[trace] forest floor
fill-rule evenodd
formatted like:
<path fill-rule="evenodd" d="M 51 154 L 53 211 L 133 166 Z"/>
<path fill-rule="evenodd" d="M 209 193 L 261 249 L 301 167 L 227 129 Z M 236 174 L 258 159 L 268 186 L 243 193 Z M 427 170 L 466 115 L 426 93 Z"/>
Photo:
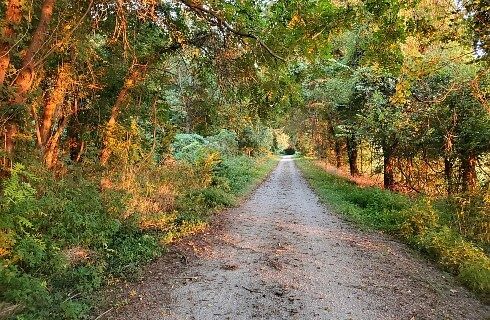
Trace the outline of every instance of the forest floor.
<path fill-rule="evenodd" d="M 484 305 L 446 273 L 442 272 L 404 245 L 380 233 L 359 230 L 328 210 L 318 199 L 301 175 L 292 158 L 284 157 L 271 175 L 242 205 L 216 216 L 210 229 L 203 233 L 181 240 L 162 258 L 147 267 L 140 282 L 127 285 L 116 295 L 121 303 L 107 314 L 108 319 L 317 319 L 486 319 L 490 318 L 490 307 Z"/>

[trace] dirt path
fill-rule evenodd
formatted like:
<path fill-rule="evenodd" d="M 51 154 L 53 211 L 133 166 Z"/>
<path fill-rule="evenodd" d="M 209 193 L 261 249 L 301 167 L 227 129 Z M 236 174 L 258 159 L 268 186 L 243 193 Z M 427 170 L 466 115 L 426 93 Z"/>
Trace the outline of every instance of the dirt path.
<path fill-rule="evenodd" d="M 343 319 L 489 319 L 490 308 L 481 304 L 464 289 L 457 285 L 451 277 L 439 271 L 402 245 L 380 234 L 363 232 L 355 229 L 325 208 L 301 176 L 292 159 L 284 158 L 271 175 L 244 204 L 221 215 L 216 222 L 217 227 L 211 233 L 189 239 L 175 248 L 173 252 L 149 267 L 144 281 L 127 290 L 132 298 L 128 304 L 112 312 L 111 319 Z"/>

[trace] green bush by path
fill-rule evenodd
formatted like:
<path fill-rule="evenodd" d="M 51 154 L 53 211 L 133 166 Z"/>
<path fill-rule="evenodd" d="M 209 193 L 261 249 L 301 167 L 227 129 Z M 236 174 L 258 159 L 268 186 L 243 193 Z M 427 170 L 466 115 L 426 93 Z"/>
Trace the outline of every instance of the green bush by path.
<path fill-rule="evenodd" d="M 296 162 L 311 185 L 317 192 L 320 198 L 339 213 L 362 226 L 387 232 L 400 238 L 429 256 L 445 269 L 455 274 L 461 282 L 488 301 L 490 296 L 490 258 L 482 247 L 489 244 L 474 242 L 458 231 L 453 219 L 447 218 L 453 214 L 444 206 L 437 202 L 433 204 L 427 198 L 421 197 L 412 199 L 404 195 L 373 187 L 363 188 L 346 179 L 329 173 L 311 161 L 301 159 Z"/>

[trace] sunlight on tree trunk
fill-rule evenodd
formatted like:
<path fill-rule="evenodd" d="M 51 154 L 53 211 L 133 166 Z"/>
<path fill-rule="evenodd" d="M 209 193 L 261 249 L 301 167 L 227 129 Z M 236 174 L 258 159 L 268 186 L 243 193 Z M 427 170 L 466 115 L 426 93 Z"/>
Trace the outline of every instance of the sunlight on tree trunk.
<path fill-rule="evenodd" d="M 135 66 L 129 73 L 121 89 L 111 110 L 110 117 L 105 126 L 105 129 L 103 141 L 103 147 L 100 154 L 100 161 L 101 165 L 105 166 L 108 162 L 112 152 L 111 147 L 111 142 L 115 133 L 114 130 L 117 123 L 117 120 L 122 108 L 127 104 L 128 95 L 130 91 L 144 75 L 145 69 Z"/>
<path fill-rule="evenodd" d="M 0 45 L 0 85 L 4 83 L 5 77 L 10 65 L 10 50 L 14 44 L 7 40 L 14 40 L 16 35 L 16 29 L 17 25 L 21 22 L 22 16 L 22 10 L 23 0 L 10 0 L 8 2 L 5 17 L 2 35 L 4 40 Z"/>
<path fill-rule="evenodd" d="M 469 154 L 461 158 L 462 180 L 462 192 L 474 192 L 477 188 L 477 172 L 476 174 L 477 157 L 473 154 Z"/>
<path fill-rule="evenodd" d="M 45 146 L 47 142 L 50 137 L 52 129 L 53 121 L 56 121 L 56 115 L 64 112 L 60 109 L 64 101 L 67 90 L 71 84 L 71 79 L 72 75 L 71 66 L 69 63 L 65 63 L 59 68 L 56 83 L 47 100 L 43 109 L 43 114 L 41 120 L 40 132 L 41 140 L 42 145 Z"/>

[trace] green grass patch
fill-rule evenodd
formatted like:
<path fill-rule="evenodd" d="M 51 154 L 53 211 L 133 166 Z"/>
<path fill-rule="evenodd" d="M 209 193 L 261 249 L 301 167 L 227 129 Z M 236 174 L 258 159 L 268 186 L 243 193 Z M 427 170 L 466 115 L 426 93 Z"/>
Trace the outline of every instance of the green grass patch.
<path fill-rule="evenodd" d="M 450 223 L 456 219 L 451 218 L 452 213 L 447 206 L 438 201 L 433 202 L 426 197 L 412 198 L 404 195 L 373 187 L 363 188 L 344 178 L 329 173 L 317 166 L 311 161 L 304 159 L 300 159 L 296 162 L 310 184 L 316 191 L 322 201 L 326 203 L 336 212 L 345 216 L 348 220 L 356 222 L 360 226 L 372 229 L 381 230 L 396 236 L 430 257 L 446 270 L 455 274 L 462 283 L 488 301 L 490 296 L 490 259 L 479 243 L 472 241 L 460 233 L 456 227 Z"/>

